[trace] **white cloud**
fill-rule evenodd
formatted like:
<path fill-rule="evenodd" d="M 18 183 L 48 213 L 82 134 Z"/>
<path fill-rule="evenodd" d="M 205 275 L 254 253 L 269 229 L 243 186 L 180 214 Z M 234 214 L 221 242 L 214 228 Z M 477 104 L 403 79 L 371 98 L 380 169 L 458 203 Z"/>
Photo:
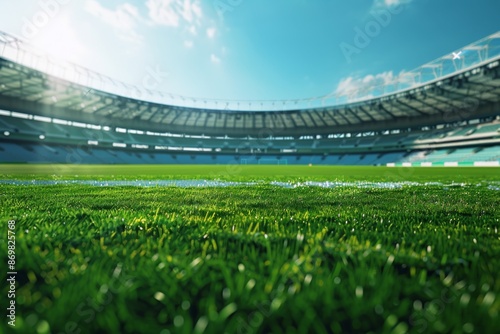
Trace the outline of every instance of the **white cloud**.
<path fill-rule="evenodd" d="M 210 39 L 214 38 L 214 37 L 216 33 L 216 28 L 215 28 L 211 27 L 213 28 L 208 28 L 206 31 L 207 35 Z"/>
<path fill-rule="evenodd" d="M 87 66 L 93 62 L 93 57 L 86 45 L 80 39 L 80 37 L 73 27 L 75 22 L 68 15 L 62 15 L 54 18 L 51 24 L 41 31 L 31 42 L 38 48 L 48 53 L 53 57 L 61 61 L 69 61 L 77 64 L 81 64 Z"/>
<path fill-rule="evenodd" d="M 406 4 L 414 0 L 374 0 L 374 4 L 373 7 L 377 9 L 391 7 L 393 7 Z"/>
<path fill-rule="evenodd" d="M 221 62 L 221 59 L 214 54 L 211 54 L 210 59 L 212 63 L 217 64 Z"/>
<path fill-rule="evenodd" d="M 394 82 L 395 78 L 392 71 L 388 71 L 390 72 L 385 72 L 374 75 L 370 74 L 360 78 L 358 77 L 350 76 L 341 80 L 333 94 L 340 96 L 346 96 L 350 98 L 354 99 L 354 97 L 360 97 L 370 93 L 374 89 L 381 86 Z"/>
<path fill-rule="evenodd" d="M 96 0 L 86 0 L 84 7 L 91 14 L 105 22 L 107 24 L 113 27 L 118 34 L 122 39 L 134 42 L 139 42 L 142 40 L 142 36 L 136 32 L 137 24 L 141 19 L 140 15 L 136 7 L 128 3 L 120 4 L 115 10 L 111 10 L 104 7 Z"/>
<path fill-rule="evenodd" d="M 184 43 L 183 43 L 186 48 L 192 48 L 194 45 L 193 41 L 189 40 L 185 40 Z"/>
<path fill-rule="evenodd" d="M 388 6 L 397 5 L 402 1 L 400 0 L 384 0 L 385 4 L 386 5 Z"/>
<path fill-rule="evenodd" d="M 391 71 L 385 72 L 373 75 L 371 74 L 361 77 L 351 76 L 341 79 L 335 90 L 330 94 L 328 96 L 346 97 L 349 102 L 360 98 L 367 98 L 376 96 L 403 88 L 408 88 L 416 84 L 414 75 L 409 72 L 402 71 L 397 76 Z"/>
<path fill-rule="evenodd" d="M 146 5 L 149 10 L 149 15 L 152 22 L 156 24 L 174 27 L 178 27 L 182 21 L 191 24 L 199 24 L 202 17 L 202 12 L 201 5 L 199 0 L 147 0 Z"/>
<path fill-rule="evenodd" d="M 197 35 L 197 31 L 196 26 L 192 25 L 193 26 L 190 26 L 188 30 L 191 34 L 196 36 Z"/>

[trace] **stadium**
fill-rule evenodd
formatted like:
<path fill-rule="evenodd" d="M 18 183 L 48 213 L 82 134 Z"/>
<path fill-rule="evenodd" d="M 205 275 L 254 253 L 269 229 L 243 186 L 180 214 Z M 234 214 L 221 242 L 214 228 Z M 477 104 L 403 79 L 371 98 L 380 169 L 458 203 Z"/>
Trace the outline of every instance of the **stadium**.
<path fill-rule="evenodd" d="M 309 108 L 293 109 L 300 101 L 209 101 L 178 97 L 179 102 L 186 101 L 197 106 L 190 107 L 149 101 L 169 99 L 168 95 L 131 86 L 74 65 L 61 64 L 31 50 L 21 40 L 1 32 L 1 122 L 3 162 L 104 163 L 147 164 L 164 163 L 225 164 L 230 162 L 246 164 L 400 165 L 411 166 L 498 166 L 500 159 L 499 105 L 500 101 L 500 32 L 461 49 L 463 57 L 454 57 L 458 50 L 407 73 L 399 81 L 366 88 L 362 91 L 347 92 L 344 96 L 325 96 L 308 100 Z M 122 94 L 108 92 L 114 90 Z"/>
<path fill-rule="evenodd" d="M 235 99 L 227 86 L 229 99 L 198 98 L 157 89 L 158 73 L 149 73 L 134 85 L 43 51 L 29 39 L 0 29 L 0 213 L 5 238 L 0 239 L 2 263 L 6 263 L 1 306 L 7 312 L 0 326 L 0 333 L 395 333 L 496 333 L 500 325 L 500 236 L 500 31 L 491 33 L 398 75 L 366 76 L 361 80 L 342 80 L 346 88 L 308 98 L 274 99 Z M 143 29 L 176 29 L 177 35 L 199 36 L 207 9 L 196 1 L 147 0 L 148 19 L 137 4 L 123 3 L 113 11 L 92 0 L 79 4 L 48 0 L 38 3 L 48 22 L 69 15 L 65 8 L 81 7 L 109 24 L 117 38 L 141 24 Z M 244 1 L 214 1 L 215 14 L 226 19 L 205 32 L 210 44 L 223 26 L 242 27 L 230 20 L 229 13 L 244 21 L 243 7 L 253 5 Z M 395 14 L 394 6 L 417 9 L 417 1 L 374 1 L 371 9 Z M 42 33 L 50 24 L 24 20 Z M 370 33 L 367 25 L 362 33 L 383 45 L 383 37 Z M 398 23 L 379 24 L 378 29 L 397 30 Z M 222 55 L 209 57 L 214 68 L 221 64 Z M 264 23 L 269 7 L 257 7 Z M 182 44 L 189 52 L 195 45 L 190 39 Z M 178 29 L 182 20 L 192 25 L 184 31 Z M 138 63 L 117 72 L 133 72 Z M 61 45 L 71 42 L 60 31 Z M 51 42 L 56 54 L 66 50 Z M 140 38 L 128 32 L 127 43 Z M 302 14 L 305 4 L 292 4 Z M 277 13 L 288 11 L 277 5 Z"/>

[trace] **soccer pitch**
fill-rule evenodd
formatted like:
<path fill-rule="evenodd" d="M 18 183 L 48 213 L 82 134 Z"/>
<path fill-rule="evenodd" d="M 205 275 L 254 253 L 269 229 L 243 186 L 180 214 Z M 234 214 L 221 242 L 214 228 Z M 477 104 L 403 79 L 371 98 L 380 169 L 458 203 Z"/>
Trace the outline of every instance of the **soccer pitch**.
<path fill-rule="evenodd" d="M 499 327 L 500 295 L 500 172 L 494 168 L 417 168 L 282 166 L 243 166 L 236 164 L 219 166 L 41 165 L 0 165 L 0 180 L 12 180 L 1 184 L 0 211 L 4 236 L 8 236 L 8 226 L 15 226 L 16 316 L 15 333 L 349 333 L 497 333 Z M 149 186 L 98 186 L 65 181 L 92 180 L 107 181 L 190 180 L 197 179 L 256 183 L 218 187 Z M 2 263 L 8 263 L 7 238 L 0 238 Z M 9 287 L 2 285 L 2 309 L 7 310 Z M 312 181 L 334 183 L 331 187 L 308 185 Z M 4 316 L 0 330 L 12 330 Z M 37 180 L 52 181 L 44 185 L 31 184 Z"/>
<path fill-rule="evenodd" d="M 463 167 L 445 168 L 441 167 L 409 168 L 399 167 L 395 168 L 362 166 L 320 166 L 290 165 L 285 166 L 269 165 L 240 165 L 236 160 L 234 164 L 218 165 L 82 165 L 60 164 L 8 164 L 0 165 L 0 179 L 40 179 L 47 180 L 54 179 L 77 180 L 85 179 L 122 180 L 193 179 L 218 179 L 230 181 L 296 181 L 300 180 L 313 181 L 366 181 L 373 182 L 388 181 L 403 182 L 408 181 L 431 182 L 465 182 L 500 181 L 500 170 L 496 168 L 479 168 Z"/>

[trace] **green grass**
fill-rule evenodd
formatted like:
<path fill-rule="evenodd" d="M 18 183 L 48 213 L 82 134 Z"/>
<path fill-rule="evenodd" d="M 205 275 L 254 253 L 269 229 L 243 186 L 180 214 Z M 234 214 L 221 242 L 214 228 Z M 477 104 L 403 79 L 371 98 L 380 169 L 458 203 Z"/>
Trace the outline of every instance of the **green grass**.
<path fill-rule="evenodd" d="M 482 181 L 498 181 L 498 170 L 466 168 L 415 169 L 247 166 L 229 173 L 226 166 L 55 166 L 3 165 L 0 179 L 108 179 L 215 178 L 237 180 L 277 180 L 408 181 L 467 182 L 465 186 L 405 186 L 399 189 L 333 188 L 303 187 L 288 189 L 263 184 L 251 187 L 205 188 L 154 187 L 98 187 L 79 185 L 33 186 L 0 185 L 0 220 L 16 220 L 17 326 L 9 329 L 4 316 L 0 329 L 17 333 L 309 333 L 355 332 L 360 333 L 497 333 L 500 323 L 500 234 L 500 192 L 489 188 Z M 2 264 L 7 262 L 5 238 L 0 238 Z M 7 287 L 2 285 L 1 309 L 6 310 Z M 7 235 L 7 224 L 3 224 L 2 234 Z M 58 175 L 49 168 L 59 168 Z"/>
<path fill-rule="evenodd" d="M 500 181 L 500 172 L 498 168 L 480 168 L 464 167 L 446 168 L 442 167 L 426 168 L 398 168 L 354 166 L 318 166 L 290 165 L 286 166 L 266 165 L 241 165 L 237 164 L 217 165 L 76 165 L 28 164 L 0 164 L 0 179 L 85 179 L 126 180 L 135 179 L 146 180 L 169 179 L 216 179 L 236 181 L 266 180 L 281 181 L 293 180 L 340 181 L 393 181 L 450 182 L 480 182 L 486 180 L 493 180 Z"/>

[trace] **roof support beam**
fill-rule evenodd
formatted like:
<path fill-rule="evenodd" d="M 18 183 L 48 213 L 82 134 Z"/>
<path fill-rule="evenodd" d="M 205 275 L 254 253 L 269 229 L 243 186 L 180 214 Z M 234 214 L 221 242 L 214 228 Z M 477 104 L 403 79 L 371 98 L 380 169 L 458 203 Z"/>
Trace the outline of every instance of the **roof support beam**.
<path fill-rule="evenodd" d="M 363 121 L 351 108 L 347 107 L 346 110 L 350 112 L 359 122 L 360 123 L 364 122 Z"/>
<path fill-rule="evenodd" d="M 400 100 L 396 100 L 396 102 L 413 111 L 421 115 L 425 115 L 428 113 L 425 113 L 420 110 L 419 109 L 412 106 Z"/>
<path fill-rule="evenodd" d="M 361 106 L 359 106 L 358 109 L 360 110 L 366 115 L 370 118 L 370 120 L 375 122 L 377 120 Z"/>

